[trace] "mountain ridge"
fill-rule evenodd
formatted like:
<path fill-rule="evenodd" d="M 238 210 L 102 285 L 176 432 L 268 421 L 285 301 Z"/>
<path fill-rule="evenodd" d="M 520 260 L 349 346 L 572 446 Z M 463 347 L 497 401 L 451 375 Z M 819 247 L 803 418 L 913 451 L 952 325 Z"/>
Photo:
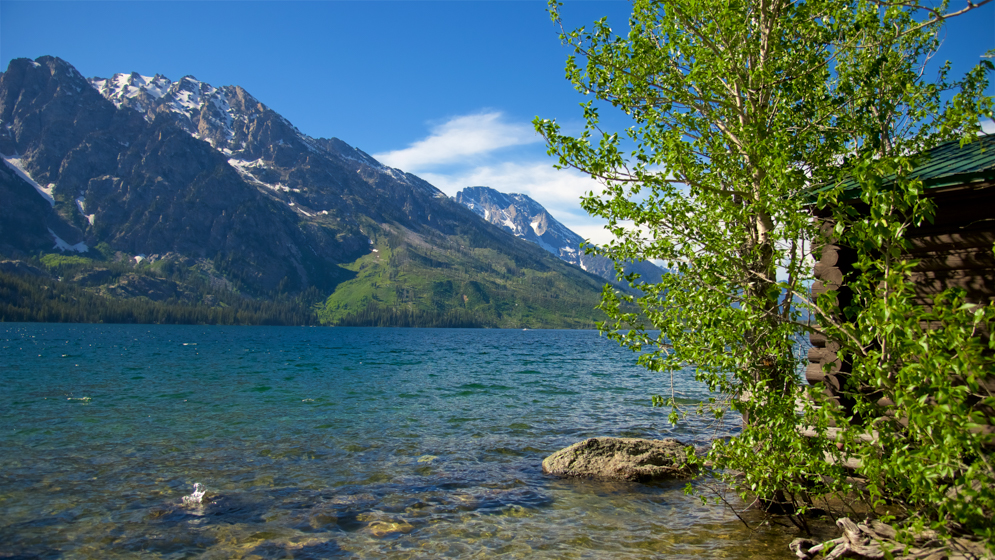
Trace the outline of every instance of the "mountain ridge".
<path fill-rule="evenodd" d="M 587 241 L 555 219 L 543 206 L 526 195 L 517 193 L 503 193 L 484 185 L 463 188 L 454 198 L 491 223 L 500 226 L 514 235 L 536 244 L 564 261 L 575 265 L 624 289 L 628 288 L 628 282 L 618 278 L 614 262 L 607 258 L 596 254 L 587 254 L 581 247 Z M 647 261 L 624 264 L 622 275 L 636 273 L 640 275 L 639 282 L 658 282 L 665 270 Z"/>
<path fill-rule="evenodd" d="M 187 271 L 254 297 L 316 289 L 328 297 L 317 309 L 327 325 L 379 310 L 403 309 L 441 316 L 454 311 L 476 316 L 482 326 L 507 326 L 531 321 L 536 325 L 593 326 L 600 281 L 491 225 L 417 176 L 385 166 L 339 139 L 312 139 L 238 86 L 213 87 L 188 75 L 175 83 L 160 75 L 118 74 L 111 78 L 84 79 L 69 63 L 54 57 L 15 60 L 0 76 L 0 152 L 5 156 L 0 181 L 5 198 L 28 213 L 0 212 L 0 232 L 17 231 L 20 235 L 0 242 L 0 253 L 21 258 L 52 251 L 56 236 L 68 247 L 88 248 L 80 254 L 141 267 L 184 262 Z M 51 191 L 51 201 L 46 203 L 39 189 Z M 538 285 L 549 287 L 550 293 L 535 292 Z M 19 173 L 39 186 L 33 188 Z"/>

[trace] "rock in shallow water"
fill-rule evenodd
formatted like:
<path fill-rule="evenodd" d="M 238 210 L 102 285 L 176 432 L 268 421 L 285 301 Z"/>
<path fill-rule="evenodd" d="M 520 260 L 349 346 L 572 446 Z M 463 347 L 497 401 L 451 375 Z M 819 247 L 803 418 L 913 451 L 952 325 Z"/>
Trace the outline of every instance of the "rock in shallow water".
<path fill-rule="evenodd" d="M 566 477 L 583 477 L 607 480 L 644 482 L 689 477 L 694 474 L 694 469 L 687 464 L 687 445 L 674 439 L 656 440 L 633 438 L 620 438 L 603 437 L 584 440 L 554 453 L 542 461 L 543 473 Z"/>

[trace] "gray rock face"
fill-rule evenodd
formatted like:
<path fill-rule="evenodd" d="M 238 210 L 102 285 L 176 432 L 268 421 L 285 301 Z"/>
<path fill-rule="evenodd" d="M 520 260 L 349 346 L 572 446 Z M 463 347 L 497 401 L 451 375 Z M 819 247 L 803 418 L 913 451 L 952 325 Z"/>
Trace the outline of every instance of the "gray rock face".
<path fill-rule="evenodd" d="M 516 236 L 536 244 L 557 257 L 621 287 L 627 284 L 618 280 L 613 261 L 600 255 L 588 255 L 579 247 L 586 240 L 553 218 L 545 208 L 526 195 L 514 193 L 506 194 L 488 187 L 475 186 L 463 188 L 454 199 L 487 221 L 502 228 Z M 623 270 L 627 274 L 634 272 L 640 274 L 640 282 L 657 283 L 665 271 L 648 261 L 626 263 Z"/>
<path fill-rule="evenodd" d="M 117 276 L 114 272 L 104 268 L 95 268 L 95 269 L 85 271 L 77 275 L 72 281 L 76 283 L 85 286 L 97 286 L 109 283 Z"/>
<path fill-rule="evenodd" d="M 687 465 L 687 445 L 673 439 L 657 440 L 603 437 L 587 439 L 556 452 L 543 460 L 542 467 L 544 473 L 565 477 L 583 477 L 607 480 L 643 482 L 691 477 L 695 470 Z"/>
<path fill-rule="evenodd" d="M 170 298 L 177 298 L 183 300 L 189 300 L 191 295 L 183 293 L 179 286 L 173 281 L 132 274 L 126 274 L 119 279 L 117 283 L 107 288 L 107 293 L 115 297 L 124 298 L 145 297 L 153 301 L 164 301 Z"/>
<path fill-rule="evenodd" d="M 505 194 L 488 187 L 476 186 L 465 188 L 456 195 L 456 200 L 489 222 L 503 228 L 516 236 L 541 246 L 547 251 L 570 263 L 583 267 L 582 258 L 586 257 L 580 249 L 584 239 L 558 222 L 539 204 L 526 195 L 514 193 Z"/>

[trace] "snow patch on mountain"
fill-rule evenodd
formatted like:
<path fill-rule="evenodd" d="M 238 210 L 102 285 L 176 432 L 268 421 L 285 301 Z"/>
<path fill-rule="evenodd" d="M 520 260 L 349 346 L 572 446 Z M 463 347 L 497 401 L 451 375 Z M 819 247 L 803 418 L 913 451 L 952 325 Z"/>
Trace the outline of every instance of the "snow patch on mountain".
<path fill-rule="evenodd" d="M 188 131 L 195 137 L 213 142 L 214 138 L 202 138 L 201 131 L 193 127 L 198 118 L 205 118 L 214 124 L 226 140 L 233 140 L 235 135 L 233 125 L 236 118 L 247 120 L 247 116 L 236 115 L 232 109 L 225 88 L 216 88 L 191 76 L 185 76 L 175 83 L 161 75 L 147 77 L 133 72 L 129 74 L 123 73 L 115 74 L 111 79 L 93 78 L 89 80 L 90 85 L 119 108 L 127 107 L 145 114 L 145 119 L 151 122 L 157 113 L 163 108 L 167 111 L 181 116 L 188 125 Z M 153 105 L 147 105 L 141 102 L 143 93 L 153 101 Z"/>
<path fill-rule="evenodd" d="M 20 177 L 36 189 L 38 193 L 50 203 L 54 207 L 54 200 L 53 191 L 56 185 L 51 183 L 47 187 L 43 187 L 32 178 L 22 166 L 21 157 L 14 157 L 0 156 L 7 165 Z"/>
<path fill-rule="evenodd" d="M 126 100 L 135 99 L 143 92 L 156 99 L 161 98 L 171 85 L 171 81 L 160 75 L 152 77 L 143 76 L 133 72 L 129 74 L 122 73 L 116 74 L 110 79 L 93 78 L 88 81 L 99 93 L 112 102 L 119 108 L 126 104 Z M 145 108 L 139 103 L 136 108 L 141 110 Z"/>
<path fill-rule="evenodd" d="M 272 169 L 262 158 L 250 161 L 235 159 L 228 159 L 228 163 L 246 180 L 251 184 L 256 184 L 277 192 L 295 192 L 300 193 L 302 189 L 296 188 L 291 188 L 281 183 L 268 183 L 259 179 L 252 173 L 251 169 Z M 289 206 L 293 206 L 292 202 Z"/>
<path fill-rule="evenodd" d="M 384 175 L 435 198 L 448 198 L 439 189 L 416 177 L 383 164 L 364 152 L 336 139 L 315 139 L 303 133 L 285 118 L 268 108 L 243 90 L 235 86 L 215 87 L 188 75 L 175 82 L 160 75 L 150 77 L 132 74 L 115 74 L 111 79 L 91 78 L 89 84 L 120 108 L 129 108 L 141 112 L 148 122 L 163 112 L 175 114 L 180 125 L 193 137 L 206 141 L 226 156 L 231 164 L 244 176 L 273 190 L 288 191 L 285 185 L 261 182 L 250 169 L 264 164 L 260 158 L 255 165 L 244 156 L 251 154 L 252 158 L 265 157 L 273 167 L 274 150 L 303 149 L 322 156 L 329 156 L 354 165 L 355 170 L 364 181 L 376 186 Z M 278 126 L 260 127 L 256 122 L 264 117 Z M 258 131 L 264 131 L 261 138 Z"/>
<path fill-rule="evenodd" d="M 261 158 L 251 161 L 232 158 L 228 160 L 228 163 L 242 174 L 252 174 L 247 170 L 257 168 L 268 169 L 269 167 L 265 161 Z"/>
<path fill-rule="evenodd" d="M 192 111 L 201 107 L 202 89 L 205 94 L 209 95 L 215 92 L 215 89 L 207 84 L 199 82 L 188 76 L 181 79 L 176 85 L 178 87 L 171 87 L 164 97 L 171 100 L 170 104 L 174 112 L 185 114 L 189 115 Z"/>
<path fill-rule="evenodd" d="M 536 242 L 538 245 L 548 252 L 559 257 L 563 260 L 571 261 L 562 257 L 564 256 L 560 254 L 556 248 L 548 243 L 540 237 Z"/>
<path fill-rule="evenodd" d="M 515 235 L 519 237 L 523 237 L 524 233 L 520 232 L 517 226 L 514 222 L 509 216 L 506 211 L 502 210 L 501 212 L 502 220 L 501 225 L 510 230 Z"/>
<path fill-rule="evenodd" d="M 86 252 L 90 249 L 85 243 L 81 242 L 71 245 L 60 237 L 50 228 L 48 228 L 49 233 L 51 234 L 55 242 L 53 249 L 57 249 L 61 251 L 70 251 L 79 253 Z"/>
<path fill-rule="evenodd" d="M 294 207 L 294 210 L 308 217 L 311 217 L 315 216 L 313 214 L 306 211 L 302 208 L 300 206 L 296 206 L 294 203 L 290 203 L 290 206 Z"/>
<path fill-rule="evenodd" d="M 76 199 L 76 203 L 79 210 L 82 215 L 87 218 L 88 221 L 91 226 L 94 224 L 95 214 L 89 214 L 89 215 L 85 213 L 85 200 L 82 196 Z"/>

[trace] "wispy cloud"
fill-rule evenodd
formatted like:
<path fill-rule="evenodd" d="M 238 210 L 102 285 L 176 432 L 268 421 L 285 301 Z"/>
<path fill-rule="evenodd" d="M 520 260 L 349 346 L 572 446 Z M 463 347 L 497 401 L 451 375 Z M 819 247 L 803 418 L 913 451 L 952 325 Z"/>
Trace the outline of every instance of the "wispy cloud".
<path fill-rule="evenodd" d="M 581 173 L 570 170 L 556 170 L 550 161 L 527 162 L 504 162 L 492 165 L 483 165 L 452 172 L 443 173 L 425 172 L 418 175 L 448 194 L 453 195 L 466 186 L 487 186 L 502 192 L 525 194 L 550 207 L 563 208 L 572 211 L 580 210 L 580 198 L 590 191 L 601 192 L 602 186 L 598 182 Z"/>
<path fill-rule="evenodd" d="M 588 176 L 574 170 L 558 170 L 553 167 L 554 161 L 545 154 L 541 146 L 534 146 L 542 141 L 529 124 L 509 122 L 502 112 L 490 111 L 455 117 L 431 129 L 428 136 L 403 149 L 375 154 L 375 158 L 385 164 L 417 175 L 451 196 L 468 186 L 486 186 L 505 193 L 518 193 L 528 195 L 546 208 L 554 218 L 583 237 L 599 244 L 607 243 L 612 234 L 603 228 L 604 220 L 591 217 L 580 206 L 581 197 L 590 192 L 600 193 L 603 186 Z M 525 146 L 519 149 L 503 150 L 516 146 Z"/>
<path fill-rule="evenodd" d="M 455 117 L 444 123 L 433 128 L 429 136 L 412 144 L 406 148 L 373 155 L 376 159 L 390 166 L 412 172 L 416 172 L 440 165 L 464 161 L 469 157 L 480 156 L 501 148 L 538 142 L 542 139 L 536 134 L 531 126 L 505 122 L 502 112 L 486 112 Z"/>

